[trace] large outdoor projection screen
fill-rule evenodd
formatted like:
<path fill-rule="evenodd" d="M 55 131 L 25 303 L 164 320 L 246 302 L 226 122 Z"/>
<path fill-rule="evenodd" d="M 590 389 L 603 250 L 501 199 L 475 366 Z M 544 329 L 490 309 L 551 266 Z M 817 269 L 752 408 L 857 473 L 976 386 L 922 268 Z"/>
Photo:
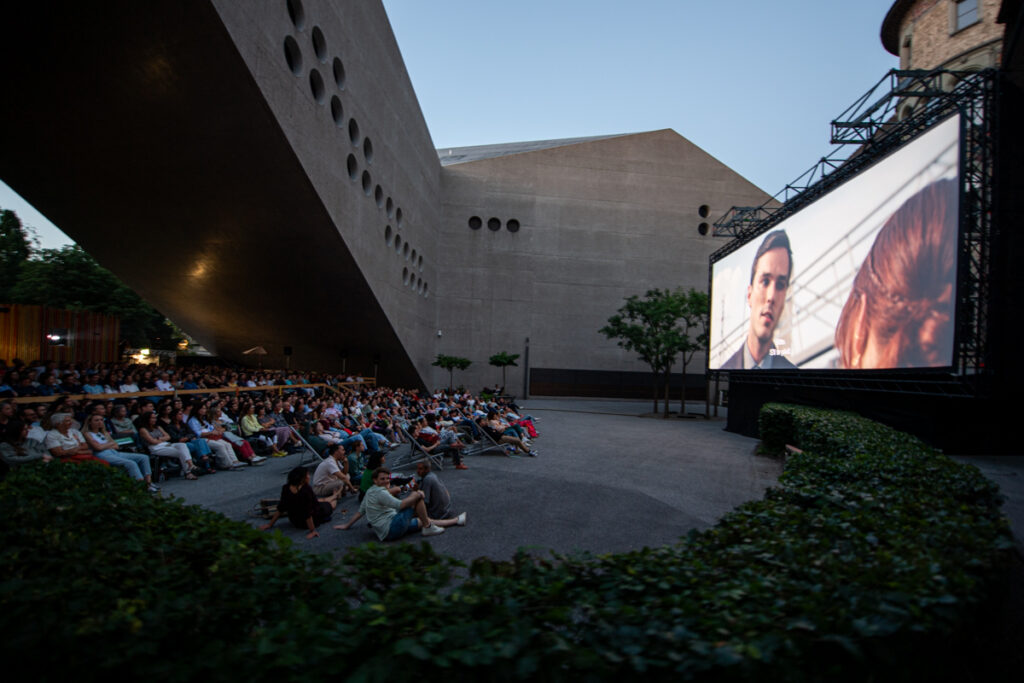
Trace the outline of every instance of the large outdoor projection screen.
<path fill-rule="evenodd" d="M 957 274 L 959 181 L 959 116 L 951 117 L 712 265 L 711 314 L 709 368 L 713 370 L 780 369 L 878 370 L 900 368 L 937 368 L 953 366 Z"/>

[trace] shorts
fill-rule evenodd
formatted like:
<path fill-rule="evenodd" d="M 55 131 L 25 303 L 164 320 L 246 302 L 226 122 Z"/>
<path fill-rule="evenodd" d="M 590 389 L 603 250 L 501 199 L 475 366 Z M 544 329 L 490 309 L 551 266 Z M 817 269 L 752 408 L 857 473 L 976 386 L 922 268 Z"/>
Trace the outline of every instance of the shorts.
<path fill-rule="evenodd" d="M 387 541 L 396 540 L 413 531 L 418 528 L 418 520 L 414 516 L 414 510 L 410 507 L 399 511 L 392 519 L 388 534 L 384 540 Z"/>

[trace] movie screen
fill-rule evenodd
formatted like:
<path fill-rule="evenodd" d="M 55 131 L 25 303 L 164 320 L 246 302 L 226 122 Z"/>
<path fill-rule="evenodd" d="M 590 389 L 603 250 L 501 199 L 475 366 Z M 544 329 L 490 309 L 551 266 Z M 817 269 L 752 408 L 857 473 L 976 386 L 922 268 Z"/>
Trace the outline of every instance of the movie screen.
<path fill-rule="evenodd" d="M 709 368 L 715 370 L 878 369 L 947 367 L 953 365 L 959 205 L 959 117 L 954 115 L 837 188 L 712 265 L 711 318 Z"/>

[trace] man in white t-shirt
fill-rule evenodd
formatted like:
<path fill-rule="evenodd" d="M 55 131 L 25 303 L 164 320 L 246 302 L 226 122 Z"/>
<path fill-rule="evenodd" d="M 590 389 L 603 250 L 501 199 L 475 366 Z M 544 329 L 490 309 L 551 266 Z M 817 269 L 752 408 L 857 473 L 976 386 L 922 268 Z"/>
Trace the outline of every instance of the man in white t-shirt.
<path fill-rule="evenodd" d="M 335 491 L 340 489 L 343 495 L 356 492 L 356 488 L 352 484 L 347 472 L 348 464 L 344 447 L 340 443 L 329 446 L 329 455 L 317 466 L 312 479 L 312 486 L 315 493 L 318 497 L 327 497 L 333 495 Z"/>
<path fill-rule="evenodd" d="M 466 525 L 466 516 L 463 512 L 457 519 L 435 520 L 428 517 L 422 492 L 414 491 L 402 500 L 394 497 L 388 489 L 391 471 L 387 468 L 379 467 L 373 473 L 373 485 L 366 493 L 358 511 L 347 523 L 335 526 L 335 529 L 348 530 L 359 519 L 366 515 L 371 526 L 381 541 L 394 540 L 419 529 L 424 537 L 444 533 L 445 527 Z"/>

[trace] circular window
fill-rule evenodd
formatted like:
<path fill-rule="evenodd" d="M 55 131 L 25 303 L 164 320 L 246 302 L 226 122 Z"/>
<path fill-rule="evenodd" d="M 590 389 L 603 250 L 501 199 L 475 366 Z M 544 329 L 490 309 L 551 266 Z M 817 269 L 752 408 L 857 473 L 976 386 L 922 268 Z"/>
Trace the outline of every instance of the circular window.
<path fill-rule="evenodd" d="M 341 127 L 343 126 L 344 118 L 344 113 L 342 104 L 340 99 L 335 94 L 331 99 L 331 114 L 336 126 Z"/>
<path fill-rule="evenodd" d="M 706 218 L 709 214 L 710 209 L 708 205 L 704 204 L 699 207 L 698 211 L 699 217 Z"/>
<path fill-rule="evenodd" d="M 318 59 L 321 63 L 326 63 L 327 59 L 327 51 L 325 38 L 321 30 L 318 26 L 314 26 L 311 33 L 311 37 L 314 51 Z"/>
<path fill-rule="evenodd" d="M 351 143 L 355 146 L 359 145 L 361 140 L 361 136 L 359 130 L 359 126 L 354 118 L 349 120 L 349 135 Z"/>
<path fill-rule="evenodd" d="M 346 77 L 344 65 L 340 59 L 336 57 L 333 61 L 333 73 L 336 84 L 339 90 L 345 90 L 345 85 Z"/>
<path fill-rule="evenodd" d="M 312 95 L 317 102 L 321 104 L 324 102 L 325 96 L 324 82 L 320 74 L 316 69 L 311 69 L 309 76 L 309 81 Z"/>
<path fill-rule="evenodd" d="M 385 236 L 386 244 L 390 244 L 392 237 L 392 229 L 390 225 L 386 225 L 385 232 Z"/>
<path fill-rule="evenodd" d="M 402 241 L 400 235 L 396 233 L 393 241 L 393 245 L 396 253 L 400 253 Z"/>
<path fill-rule="evenodd" d="M 709 224 L 703 221 L 698 227 L 699 234 L 703 236 L 708 234 L 709 228 Z"/>
<path fill-rule="evenodd" d="M 300 0 L 287 0 L 286 5 L 289 16 L 295 28 L 301 31 L 304 27 L 305 18 L 303 7 Z"/>
<path fill-rule="evenodd" d="M 286 60 L 289 68 L 295 76 L 300 76 L 302 71 L 302 60 L 301 51 L 298 44 L 292 36 L 286 36 L 284 43 L 284 48 Z"/>
<path fill-rule="evenodd" d="M 403 280 L 403 284 L 408 284 L 409 282 L 410 277 L 409 273 L 408 268 L 403 268 L 402 274 Z"/>
<path fill-rule="evenodd" d="M 358 178 L 358 164 L 356 158 L 353 154 L 349 154 L 347 158 L 347 169 L 350 179 L 354 181 Z"/>
<path fill-rule="evenodd" d="M 389 197 L 387 197 L 386 202 L 386 213 L 389 218 L 394 215 L 394 205 L 392 199 Z"/>
<path fill-rule="evenodd" d="M 475 230 L 479 230 L 482 226 L 482 219 L 478 216 L 471 216 L 468 221 L 468 225 L 471 229 Z"/>
<path fill-rule="evenodd" d="M 372 179 L 370 173 L 367 171 L 363 171 L 362 176 L 362 185 L 364 193 L 368 196 L 371 196 L 373 189 Z"/>
<path fill-rule="evenodd" d="M 506 227 L 508 231 L 514 233 L 518 232 L 520 228 L 520 222 L 516 219 L 511 219 L 506 222 Z"/>
<path fill-rule="evenodd" d="M 363 151 L 365 160 L 368 164 L 372 164 L 374 154 L 373 150 L 373 146 L 371 140 L 367 137 L 363 142 Z"/>
<path fill-rule="evenodd" d="M 401 227 L 403 214 L 401 208 L 397 208 L 395 214 L 395 219 L 398 226 Z"/>
<path fill-rule="evenodd" d="M 380 209 L 383 205 L 383 201 L 384 195 L 381 186 L 377 185 L 374 191 L 374 196 L 376 204 Z"/>
<path fill-rule="evenodd" d="M 501 226 L 501 222 L 497 217 L 492 217 L 488 220 L 487 227 L 492 231 L 496 231 L 500 230 Z"/>

